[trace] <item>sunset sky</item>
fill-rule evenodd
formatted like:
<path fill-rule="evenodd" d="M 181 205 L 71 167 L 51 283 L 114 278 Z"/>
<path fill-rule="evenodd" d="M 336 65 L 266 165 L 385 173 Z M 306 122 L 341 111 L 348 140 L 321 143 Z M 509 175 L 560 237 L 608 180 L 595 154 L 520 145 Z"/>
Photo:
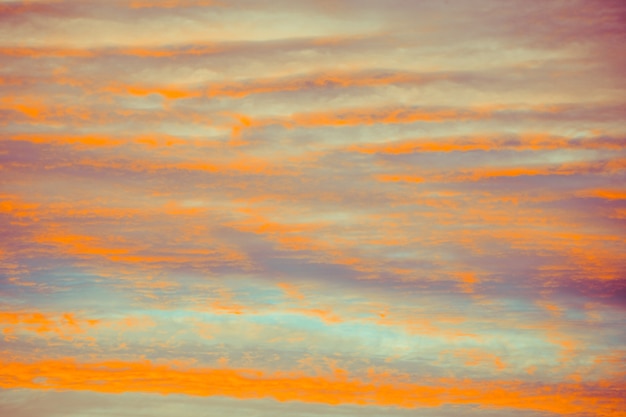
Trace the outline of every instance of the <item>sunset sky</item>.
<path fill-rule="evenodd" d="M 220 416 L 231 417 L 618 417 L 626 408 L 626 2 L 619 0 L 204 0 L 0 1 L 0 415 L 8 417 Z"/>

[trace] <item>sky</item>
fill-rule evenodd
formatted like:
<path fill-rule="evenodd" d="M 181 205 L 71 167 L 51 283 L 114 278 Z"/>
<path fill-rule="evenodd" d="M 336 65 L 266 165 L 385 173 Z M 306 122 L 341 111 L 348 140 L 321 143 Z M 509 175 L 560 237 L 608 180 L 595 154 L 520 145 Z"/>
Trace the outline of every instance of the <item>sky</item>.
<path fill-rule="evenodd" d="M 261 417 L 452 417 L 618 417 L 626 410 L 626 5 L 620 0 L 297 0 L 26 0 L 0 2 L 0 415 L 13 417 L 198 416 Z"/>

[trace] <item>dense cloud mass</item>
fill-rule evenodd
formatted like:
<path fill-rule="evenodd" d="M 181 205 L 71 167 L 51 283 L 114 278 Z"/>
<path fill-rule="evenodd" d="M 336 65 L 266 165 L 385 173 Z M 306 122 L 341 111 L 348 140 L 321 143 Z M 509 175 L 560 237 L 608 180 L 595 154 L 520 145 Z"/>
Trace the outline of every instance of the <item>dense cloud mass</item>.
<path fill-rule="evenodd" d="M 20 417 L 67 416 L 376 416 L 475 417 L 620 416 L 626 408 L 626 186 L 626 58 L 626 3 L 615 0 L 524 1 L 288 0 L 26 0 L 0 2 L 0 415 Z"/>

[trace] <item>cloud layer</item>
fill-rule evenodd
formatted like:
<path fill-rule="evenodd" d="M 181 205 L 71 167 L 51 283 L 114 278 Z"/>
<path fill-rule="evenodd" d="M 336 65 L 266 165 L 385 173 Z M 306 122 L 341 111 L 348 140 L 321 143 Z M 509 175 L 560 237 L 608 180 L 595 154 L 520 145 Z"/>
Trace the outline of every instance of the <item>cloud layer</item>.
<path fill-rule="evenodd" d="M 626 196 L 625 61 L 619 51 L 626 38 L 624 4 L 612 0 L 539 2 L 481 0 L 450 3 L 434 1 L 221 1 L 187 0 L 91 2 L 58 0 L 0 2 L 0 389 L 0 414 L 20 416 L 206 414 L 294 416 L 414 415 L 417 409 L 426 416 L 618 416 L 624 408 L 626 273 Z"/>

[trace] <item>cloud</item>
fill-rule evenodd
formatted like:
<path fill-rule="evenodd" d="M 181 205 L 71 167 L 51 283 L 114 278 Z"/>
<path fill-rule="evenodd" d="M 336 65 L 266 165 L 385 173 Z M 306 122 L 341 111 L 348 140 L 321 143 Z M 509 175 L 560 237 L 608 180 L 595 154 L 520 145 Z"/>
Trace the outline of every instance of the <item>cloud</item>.
<path fill-rule="evenodd" d="M 242 399 L 271 397 L 280 401 L 298 401 L 329 404 L 367 404 L 413 408 L 417 406 L 437 406 L 447 403 L 488 405 L 492 407 L 513 407 L 564 414 L 582 412 L 592 405 L 600 415 L 612 416 L 623 401 L 620 397 L 613 395 L 596 395 L 591 386 L 587 388 L 572 384 L 563 384 L 556 389 L 549 387 L 526 387 L 522 384 L 504 381 L 497 384 L 458 387 L 460 381 L 442 381 L 446 385 L 426 385 L 401 383 L 380 385 L 360 381 L 343 376 L 328 378 L 299 375 L 269 375 L 253 370 L 206 369 L 186 370 L 148 363 L 110 362 L 87 364 L 80 364 L 69 360 L 59 361 L 48 361 L 31 364 L 19 363 L 4 363 L 3 388 L 12 388 L 88 390 L 107 393 L 118 393 L 127 392 L 131 386 L 133 391 L 167 394 L 176 393 L 204 396 L 222 395 Z M 555 394 L 560 401 L 554 402 Z"/>
<path fill-rule="evenodd" d="M 624 61 L 616 51 L 624 42 L 624 6 L 616 1 L 533 2 L 480 0 L 452 5 L 435 1 L 290 1 L 118 0 L 106 2 L 36 1 L 0 4 L 0 299 L 1 415 L 182 414 L 253 415 L 491 415 L 495 416 L 616 415 L 623 407 L 619 389 L 623 374 L 625 261 L 623 255 L 625 139 Z"/>

